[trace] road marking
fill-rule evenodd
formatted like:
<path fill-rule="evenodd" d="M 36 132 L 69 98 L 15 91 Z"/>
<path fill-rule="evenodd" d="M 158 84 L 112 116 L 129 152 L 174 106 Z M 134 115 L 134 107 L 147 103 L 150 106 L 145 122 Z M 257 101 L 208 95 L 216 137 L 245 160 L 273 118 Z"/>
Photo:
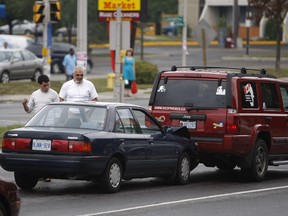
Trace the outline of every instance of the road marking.
<path fill-rule="evenodd" d="M 231 193 L 227 193 L 223 194 L 215 195 L 200 197 L 188 199 L 179 200 L 166 202 L 152 204 L 127 208 L 120 209 L 114 210 L 106 211 L 95 213 L 86 214 L 77 216 L 92 216 L 105 215 L 115 213 L 128 211 L 142 209 L 156 207 L 174 204 L 180 203 L 191 202 L 195 201 L 211 199 L 225 197 L 253 193 L 263 192 L 275 190 L 288 189 L 288 184 L 287 186 L 283 186 L 268 188 L 253 190 L 243 191 Z"/>

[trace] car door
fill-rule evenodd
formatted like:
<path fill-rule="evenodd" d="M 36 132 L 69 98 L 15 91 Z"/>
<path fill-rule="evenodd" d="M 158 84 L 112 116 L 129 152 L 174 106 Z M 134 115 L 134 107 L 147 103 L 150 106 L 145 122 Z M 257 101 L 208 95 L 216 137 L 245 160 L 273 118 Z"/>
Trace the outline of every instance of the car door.
<path fill-rule="evenodd" d="M 147 148 L 146 152 L 147 156 L 147 164 L 150 168 L 149 172 L 155 175 L 155 173 L 158 174 L 162 173 L 164 174 L 172 172 L 176 168 L 178 155 L 181 150 L 180 147 L 175 140 L 174 136 L 170 134 L 165 134 L 162 129 L 150 115 L 145 111 L 141 109 L 133 109 L 133 114 L 136 118 L 142 133 L 147 143 Z"/>
<path fill-rule="evenodd" d="M 143 135 L 139 131 L 139 129 L 135 123 L 135 120 L 129 108 L 119 108 L 116 112 L 115 124 L 114 131 L 116 133 L 121 151 L 122 151 L 126 158 L 126 168 L 125 173 L 128 175 L 146 175 L 149 167 L 146 166 L 146 148 L 147 142 Z"/>
<path fill-rule="evenodd" d="M 26 69 L 24 60 L 20 51 L 16 50 L 18 51 L 13 51 L 13 53 L 10 60 L 10 66 L 9 68 L 11 79 L 18 79 L 25 78 L 25 75 Z"/>
<path fill-rule="evenodd" d="M 24 59 L 25 69 L 26 67 L 25 76 L 29 78 L 33 77 L 34 74 L 36 69 L 38 66 L 37 67 L 37 62 L 35 56 L 33 54 L 26 50 L 23 50 L 21 51 Z"/>

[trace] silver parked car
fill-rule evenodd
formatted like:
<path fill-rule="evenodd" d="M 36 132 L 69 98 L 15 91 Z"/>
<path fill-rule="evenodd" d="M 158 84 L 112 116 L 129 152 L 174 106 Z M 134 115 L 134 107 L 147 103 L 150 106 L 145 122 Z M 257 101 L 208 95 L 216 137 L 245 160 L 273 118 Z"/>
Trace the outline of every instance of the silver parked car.
<path fill-rule="evenodd" d="M 17 35 L 30 34 L 42 34 L 43 30 L 43 26 L 41 24 L 37 24 L 33 22 L 31 22 L 27 20 L 13 20 L 12 23 L 12 30 L 13 34 Z M 7 23 L 6 25 L 0 26 L 0 33 L 3 34 L 8 34 L 9 32 L 9 26 Z"/>
<path fill-rule="evenodd" d="M 37 80 L 39 76 L 43 73 L 43 60 L 37 57 L 31 52 L 29 50 L 13 49 L 2 49 L 4 50 L 0 50 L 0 81 L 3 83 L 7 83 L 11 80 L 30 79 L 33 81 Z"/>

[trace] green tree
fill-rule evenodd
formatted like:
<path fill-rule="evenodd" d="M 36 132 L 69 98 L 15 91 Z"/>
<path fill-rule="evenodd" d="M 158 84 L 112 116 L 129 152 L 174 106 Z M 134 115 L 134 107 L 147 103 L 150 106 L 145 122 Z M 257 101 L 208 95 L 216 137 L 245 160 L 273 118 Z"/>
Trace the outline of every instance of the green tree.
<path fill-rule="evenodd" d="M 280 70 L 281 49 L 281 43 L 282 31 L 281 26 L 286 15 L 288 11 L 288 1 L 286 0 L 249 0 L 249 4 L 250 4 L 263 11 L 267 17 L 272 19 L 275 21 L 276 25 L 276 30 L 277 34 L 276 39 L 277 43 L 276 48 L 276 63 L 275 68 L 277 71 Z"/>

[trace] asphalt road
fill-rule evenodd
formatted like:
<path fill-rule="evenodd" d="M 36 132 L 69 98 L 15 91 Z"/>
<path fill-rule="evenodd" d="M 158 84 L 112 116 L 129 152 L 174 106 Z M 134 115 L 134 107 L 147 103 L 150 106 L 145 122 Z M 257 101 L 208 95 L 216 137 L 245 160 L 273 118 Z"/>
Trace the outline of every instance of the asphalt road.
<path fill-rule="evenodd" d="M 243 178 L 239 169 L 229 172 L 223 172 L 213 168 L 209 168 L 199 165 L 191 174 L 190 184 L 183 186 L 170 185 L 160 180 L 153 178 L 125 181 L 120 192 L 116 194 L 102 194 L 100 186 L 94 183 L 84 181 L 62 180 L 53 179 L 51 183 L 39 182 L 33 191 L 27 192 L 20 190 L 20 194 L 22 199 L 21 216 L 38 216 L 59 215 L 63 216 L 122 215 L 152 216 L 159 215 L 172 216 L 176 215 L 211 216 L 219 215 L 224 216 L 270 216 L 287 215 L 288 207 L 287 203 L 288 181 L 288 171 L 287 166 L 269 167 L 269 173 L 266 181 L 260 183 L 254 182 L 249 182 Z M 211 48 L 207 50 L 208 65 L 221 66 L 264 68 L 273 68 L 275 64 L 273 59 L 248 58 L 244 57 L 245 50 Z M 173 47 L 151 47 L 145 49 L 144 60 L 157 64 L 159 70 L 169 69 L 173 65 L 181 65 L 181 48 Z M 24 111 L 20 103 L 0 103 L 0 122 L 11 123 L 26 121 L 29 117 Z M 91 76 L 100 76 L 105 77 L 110 71 L 110 59 L 102 54 L 108 51 L 99 49 L 99 55 L 93 58 L 94 66 Z M 202 65 L 202 52 L 200 48 L 189 48 L 188 62 L 192 65 Z M 255 55 L 259 53 L 274 53 L 273 47 L 255 47 Z M 13 173 L 7 172 L 0 168 L 0 175 L 14 182 Z M 284 59 L 281 63 L 282 68 L 288 68 L 288 61 Z M 134 103 L 148 104 L 147 100 L 138 100 Z M 57 80 L 63 75 L 51 75 Z M 287 53 L 287 47 L 281 50 Z"/>

